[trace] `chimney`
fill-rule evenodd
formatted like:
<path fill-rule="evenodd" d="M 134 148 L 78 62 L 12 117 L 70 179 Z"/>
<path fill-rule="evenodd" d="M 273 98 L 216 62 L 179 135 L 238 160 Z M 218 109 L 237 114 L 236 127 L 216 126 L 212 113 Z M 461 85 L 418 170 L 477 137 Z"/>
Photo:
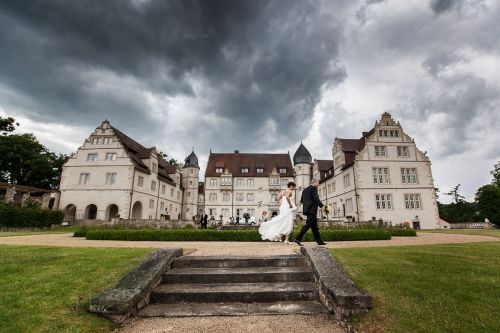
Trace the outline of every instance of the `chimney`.
<path fill-rule="evenodd" d="M 239 154 L 239 150 L 234 150 L 234 154 L 237 155 Z"/>

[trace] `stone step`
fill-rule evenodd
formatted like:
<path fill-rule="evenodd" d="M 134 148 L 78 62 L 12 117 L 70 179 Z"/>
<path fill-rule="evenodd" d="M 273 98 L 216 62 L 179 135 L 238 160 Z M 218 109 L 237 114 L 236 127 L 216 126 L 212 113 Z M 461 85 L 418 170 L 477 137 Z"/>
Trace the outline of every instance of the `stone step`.
<path fill-rule="evenodd" d="M 229 302 L 242 302 L 246 303 L 257 302 L 300 301 L 318 300 L 318 292 L 315 288 L 315 284 L 311 282 L 287 282 L 285 283 L 236 283 L 214 284 L 160 284 L 151 294 L 151 303 L 164 303 L 195 302 L 206 303 Z"/>
<path fill-rule="evenodd" d="M 233 316 L 256 315 L 291 314 L 320 314 L 330 312 L 322 304 L 316 301 L 304 301 L 288 302 L 257 303 L 244 303 L 238 302 L 216 303 L 184 303 L 162 304 L 150 304 L 139 312 L 137 316 L 148 317 L 180 317 L 203 316 Z"/>
<path fill-rule="evenodd" d="M 173 265 L 173 268 L 237 268 L 260 267 L 306 267 L 306 262 L 303 256 L 299 255 L 282 255 L 280 256 L 272 256 L 268 257 L 256 256 L 227 256 L 223 257 L 219 256 L 185 256 L 176 259 Z"/>
<path fill-rule="evenodd" d="M 203 284 L 216 283 L 246 283 L 269 282 L 314 282 L 314 275 L 308 267 L 251 267 L 249 268 L 174 268 L 163 275 L 163 283 Z"/>

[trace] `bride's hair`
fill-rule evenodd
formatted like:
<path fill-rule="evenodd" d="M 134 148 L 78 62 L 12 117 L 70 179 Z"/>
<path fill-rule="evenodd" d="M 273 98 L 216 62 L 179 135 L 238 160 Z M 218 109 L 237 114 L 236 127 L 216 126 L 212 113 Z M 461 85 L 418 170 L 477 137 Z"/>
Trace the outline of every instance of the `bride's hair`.
<path fill-rule="evenodd" d="M 287 184 L 287 188 L 290 188 L 291 186 L 296 187 L 296 184 L 294 182 L 290 182 Z"/>

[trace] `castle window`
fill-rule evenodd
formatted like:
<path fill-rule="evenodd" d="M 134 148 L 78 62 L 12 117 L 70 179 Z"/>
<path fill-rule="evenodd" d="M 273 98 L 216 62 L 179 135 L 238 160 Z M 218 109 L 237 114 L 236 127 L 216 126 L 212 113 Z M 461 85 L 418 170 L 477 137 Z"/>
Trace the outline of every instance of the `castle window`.
<path fill-rule="evenodd" d="M 389 169 L 387 168 L 373 168 L 372 170 L 373 176 L 373 180 L 374 184 L 389 184 L 390 182 L 389 173 Z"/>
<path fill-rule="evenodd" d="M 409 157 L 409 151 L 408 146 L 397 146 L 397 156 L 400 157 Z"/>
<path fill-rule="evenodd" d="M 417 173 L 416 168 L 401 168 L 401 175 L 402 183 L 405 184 L 417 184 Z"/>
<path fill-rule="evenodd" d="M 224 192 L 223 195 L 223 201 L 225 202 L 229 202 L 230 200 L 230 193 L 226 192 Z"/>
<path fill-rule="evenodd" d="M 254 185 L 254 179 L 247 179 L 247 187 L 253 187 Z"/>
<path fill-rule="evenodd" d="M 164 195 L 166 191 L 166 185 L 162 185 L 162 194 Z"/>
<path fill-rule="evenodd" d="M 279 180 L 280 182 L 279 178 L 270 178 L 269 180 L 269 184 L 272 185 L 279 185 Z"/>
<path fill-rule="evenodd" d="M 137 185 L 139 187 L 143 187 L 144 179 L 144 177 L 142 176 L 138 176 Z"/>
<path fill-rule="evenodd" d="M 117 154 L 115 153 L 107 153 L 106 156 L 106 160 L 110 161 L 112 160 L 116 160 L 117 156 Z"/>
<path fill-rule="evenodd" d="M 247 167 L 242 167 L 241 169 L 241 173 L 245 173 L 243 174 L 248 173 L 249 173 L 249 168 Z"/>
<path fill-rule="evenodd" d="M 375 156 L 380 157 L 387 157 L 387 150 L 386 146 L 375 146 Z"/>
<path fill-rule="evenodd" d="M 346 188 L 350 186 L 350 175 L 349 173 L 345 175 L 344 174 L 343 180 L 344 184 L 344 188 Z"/>
<path fill-rule="evenodd" d="M 82 185 L 87 185 L 89 183 L 90 179 L 90 173 L 81 173 L 80 175 L 79 184 Z"/>
<path fill-rule="evenodd" d="M 352 198 L 348 198 L 348 200 L 347 198 L 345 202 L 346 208 L 346 212 L 352 212 L 353 210 L 353 203 Z"/>
<path fill-rule="evenodd" d="M 288 183 L 288 179 L 281 179 L 281 187 L 286 188 Z"/>
<path fill-rule="evenodd" d="M 93 161 L 97 161 L 98 159 L 98 154 L 96 153 L 91 153 L 87 155 L 87 161 L 91 162 Z"/>
<path fill-rule="evenodd" d="M 392 195 L 390 194 L 376 194 L 375 197 L 376 205 L 376 209 L 379 210 L 392 210 Z"/>
<path fill-rule="evenodd" d="M 219 167 L 217 167 L 215 171 L 217 173 L 223 173 L 223 168 Z"/>
<path fill-rule="evenodd" d="M 152 209 L 154 208 L 154 200 L 152 199 L 150 199 L 149 204 L 149 208 Z"/>
<path fill-rule="evenodd" d="M 421 209 L 421 198 L 420 194 L 405 194 L 404 196 L 405 204 L 405 208 L 408 209 L 414 210 L 417 209 Z"/>
<path fill-rule="evenodd" d="M 108 185 L 112 185 L 116 183 L 116 175 L 118 174 L 114 173 L 107 173 L 106 176 L 106 184 Z"/>
<path fill-rule="evenodd" d="M 236 193 L 236 201 L 240 201 L 239 202 L 243 201 L 243 193 Z"/>
<path fill-rule="evenodd" d="M 217 194 L 215 193 L 210 193 L 209 196 L 209 201 L 211 202 L 215 202 L 217 199 Z"/>
<path fill-rule="evenodd" d="M 157 182 L 153 181 L 151 183 L 151 191 L 156 191 L 156 183 Z"/>
<path fill-rule="evenodd" d="M 254 201 L 254 194 L 252 193 L 248 193 L 247 196 L 247 201 Z"/>
<path fill-rule="evenodd" d="M 259 166 L 256 170 L 256 171 L 258 174 L 262 174 L 264 172 L 264 168 L 260 168 Z"/>
<path fill-rule="evenodd" d="M 282 174 L 286 173 L 287 171 L 287 169 L 285 168 L 279 168 L 279 173 Z"/>
<path fill-rule="evenodd" d="M 244 185 L 244 179 L 240 178 L 239 177 L 236 181 L 237 188 L 238 187 L 243 187 Z"/>
<path fill-rule="evenodd" d="M 157 164 L 156 163 L 152 163 L 152 171 L 155 173 L 159 172 L 158 171 Z"/>
<path fill-rule="evenodd" d="M 217 179 L 210 179 L 210 186 L 217 186 Z"/>
<path fill-rule="evenodd" d="M 173 198 L 174 196 L 174 188 L 171 188 L 170 193 L 170 197 Z"/>

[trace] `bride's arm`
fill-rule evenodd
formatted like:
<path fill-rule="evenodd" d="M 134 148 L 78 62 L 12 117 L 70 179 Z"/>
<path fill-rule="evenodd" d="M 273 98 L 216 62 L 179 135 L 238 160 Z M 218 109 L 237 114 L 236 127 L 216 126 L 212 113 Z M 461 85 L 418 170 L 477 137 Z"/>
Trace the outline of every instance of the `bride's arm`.
<path fill-rule="evenodd" d="M 293 208 L 291 201 L 291 191 L 289 190 L 287 190 L 285 194 L 287 202 L 288 202 L 290 208 Z"/>

